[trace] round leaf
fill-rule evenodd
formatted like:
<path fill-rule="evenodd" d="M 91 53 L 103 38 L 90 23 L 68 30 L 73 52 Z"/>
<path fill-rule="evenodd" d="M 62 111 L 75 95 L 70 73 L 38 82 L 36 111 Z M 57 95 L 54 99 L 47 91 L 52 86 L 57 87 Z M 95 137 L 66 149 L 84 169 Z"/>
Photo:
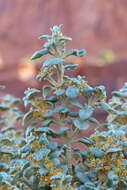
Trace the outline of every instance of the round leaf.
<path fill-rule="evenodd" d="M 79 93 L 79 89 L 73 86 L 71 86 L 67 88 L 66 92 L 66 96 L 72 99 L 74 99 L 78 97 Z"/>

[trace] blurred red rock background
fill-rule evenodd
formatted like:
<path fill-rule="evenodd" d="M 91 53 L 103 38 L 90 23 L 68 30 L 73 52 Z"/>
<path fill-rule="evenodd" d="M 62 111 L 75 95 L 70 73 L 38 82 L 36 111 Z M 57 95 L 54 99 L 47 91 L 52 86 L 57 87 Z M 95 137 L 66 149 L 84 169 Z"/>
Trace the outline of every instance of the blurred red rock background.
<path fill-rule="evenodd" d="M 0 84 L 6 85 L 6 90 L 2 93 L 10 93 L 19 97 L 23 97 L 23 93 L 26 88 L 34 86 L 35 87 L 40 86 L 39 82 L 33 79 L 37 69 L 36 65 L 31 62 L 29 58 L 34 51 L 42 47 L 42 42 L 37 39 L 41 34 L 49 33 L 49 27 L 55 25 L 64 24 L 63 32 L 74 39 L 69 45 L 68 43 L 68 48 L 76 48 L 80 49 L 85 48 L 87 51 L 87 55 L 82 58 L 81 60 L 72 58 L 70 62 L 77 63 L 80 65 L 74 74 L 78 74 L 85 75 L 91 85 L 105 85 L 109 95 L 112 90 L 119 89 L 127 79 L 127 0 L 112 0 L 108 1 L 96 0 L 62 0 L 64 1 L 56 0 L 15 0 L 1 0 L 0 3 Z M 102 61 L 98 57 L 99 53 L 104 49 L 108 49 L 114 52 L 115 58 L 110 64 Z"/>

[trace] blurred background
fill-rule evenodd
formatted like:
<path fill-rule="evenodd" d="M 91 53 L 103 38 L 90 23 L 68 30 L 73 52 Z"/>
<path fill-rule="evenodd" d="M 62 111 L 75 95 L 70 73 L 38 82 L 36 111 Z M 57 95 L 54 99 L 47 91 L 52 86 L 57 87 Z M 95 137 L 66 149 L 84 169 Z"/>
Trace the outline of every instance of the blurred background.
<path fill-rule="evenodd" d="M 55 25 L 64 24 L 62 32 L 66 35 L 72 37 L 73 41 L 68 46 L 68 48 L 86 49 L 87 53 L 82 59 L 72 57 L 68 62 L 78 63 L 79 67 L 75 71 L 74 75 L 80 74 L 81 75 L 85 75 L 90 85 L 94 86 L 97 85 L 105 85 L 109 98 L 111 90 L 117 90 L 122 87 L 124 82 L 127 81 L 127 0 L 112 0 L 108 1 L 104 0 L 62 0 L 64 1 L 56 0 L 0 0 L 0 85 L 5 85 L 6 89 L 1 93 L 10 93 L 18 97 L 24 97 L 24 90 L 28 87 L 39 87 L 41 86 L 40 82 L 35 80 L 35 76 L 39 65 L 30 61 L 30 56 L 37 50 L 41 48 L 43 42 L 38 40 L 38 37 L 43 34 L 50 33 L 49 28 Z"/>

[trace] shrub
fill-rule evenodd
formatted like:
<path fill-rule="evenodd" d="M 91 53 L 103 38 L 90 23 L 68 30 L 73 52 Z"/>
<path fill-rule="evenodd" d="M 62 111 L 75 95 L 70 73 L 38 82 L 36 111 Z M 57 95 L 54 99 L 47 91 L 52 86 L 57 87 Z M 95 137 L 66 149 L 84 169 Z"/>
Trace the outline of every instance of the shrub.
<path fill-rule="evenodd" d="M 84 50 L 66 50 L 66 43 L 72 39 L 62 34 L 61 25 L 51 28 L 52 35 L 43 35 L 39 38 L 48 40 L 44 44 L 43 49 L 36 51 L 31 58 L 32 60 L 40 58 L 45 55 L 50 56 L 42 65 L 37 77 L 40 81 L 46 80 L 48 85 L 43 85 L 42 90 L 32 88 L 28 88 L 25 92 L 24 105 L 30 109 L 23 117 L 16 104 L 19 103 L 19 99 L 15 98 L 10 95 L 5 96 L 2 100 L 0 105 L 1 117 L 1 125 L 3 125 L 0 136 L 0 189 L 19 190 L 46 190 L 50 189 L 55 190 L 112 190 L 127 189 L 127 132 L 126 128 L 127 118 L 127 84 L 119 91 L 112 92 L 112 99 L 106 104 L 106 94 L 104 86 L 91 87 L 85 79 L 85 77 L 79 75 L 74 78 L 66 75 L 66 71 L 73 70 L 78 66 L 74 64 L 65 64 L 65 59 L 69 56 L 76 56 L 81 57 L 87 52 Z M 106 123 L 100 124 L 93 115 L 98 108 L 107 111 L 108 114 Z M 88 128 L 96 124 L 96 130 L 89 138 L 85 136 L 80 137 Z M 17 123 L 20 118 L 23 122 L 23 126 L 29 124 L 25 132 L 17 129 Z M 83 151 L 80 148 L 80 142 L 84 147 Z M 73 145 L 78 144 L 77 148 Z"/>

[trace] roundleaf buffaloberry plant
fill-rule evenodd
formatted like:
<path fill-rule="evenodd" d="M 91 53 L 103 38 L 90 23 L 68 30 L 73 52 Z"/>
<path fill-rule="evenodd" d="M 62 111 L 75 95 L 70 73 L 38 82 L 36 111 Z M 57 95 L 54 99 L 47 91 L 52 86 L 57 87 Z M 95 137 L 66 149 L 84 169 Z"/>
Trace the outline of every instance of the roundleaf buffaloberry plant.
<path fill-rule="evenodd" d="M 42 49 L 37 51 L 32 55 L 31 59 L 36 60 L 46 55 L 50 56 L 43 63 L 36 78 L 42 81 L 46 81 L 45 85 L 42 86 L 42 90 L 33 88 L 29 88 L 25 91 L 24 104 L 30 110 L 23 116 L 18 107 L 19 99 L 9 95 L 2 98 L 0 106 L 1 115 L 0 152 L 0 190 L 70 190 L 123 190 L 127 189 L 127 101 L 127 84 L 119 91 L 112 92 L 112 98 L 106 104 L 106 92 L 104 86 L 91 87 L 83 76 L 72 77 L 66 76 L 67 71 L 72 71 L 78 66 L 75 64 L 67 64 L 65 59 L 71 56 L 75 56 L 82 57 L 87 51 L 74 49 L 66 51 L 66 43 L 72 40 L 71 38 L 63 35 L 61 31 L 62 25 L 51 28 L 51 35 L 42 35 L 39 39 L 46 40 Z M 107 118 L 106 123 L 102 124 L 94 117 L 95 113 L 98 108 L 107 111 Z M 85 131 L 95 124 L 97 130 L 89 137 L 85 137 Z M 17 129 L 21 124 L 21 120 L 24 126 L 28 125 L 26 131 Z M 84 149 L 80 149 L 80 144 L 84 145 Z"/>

